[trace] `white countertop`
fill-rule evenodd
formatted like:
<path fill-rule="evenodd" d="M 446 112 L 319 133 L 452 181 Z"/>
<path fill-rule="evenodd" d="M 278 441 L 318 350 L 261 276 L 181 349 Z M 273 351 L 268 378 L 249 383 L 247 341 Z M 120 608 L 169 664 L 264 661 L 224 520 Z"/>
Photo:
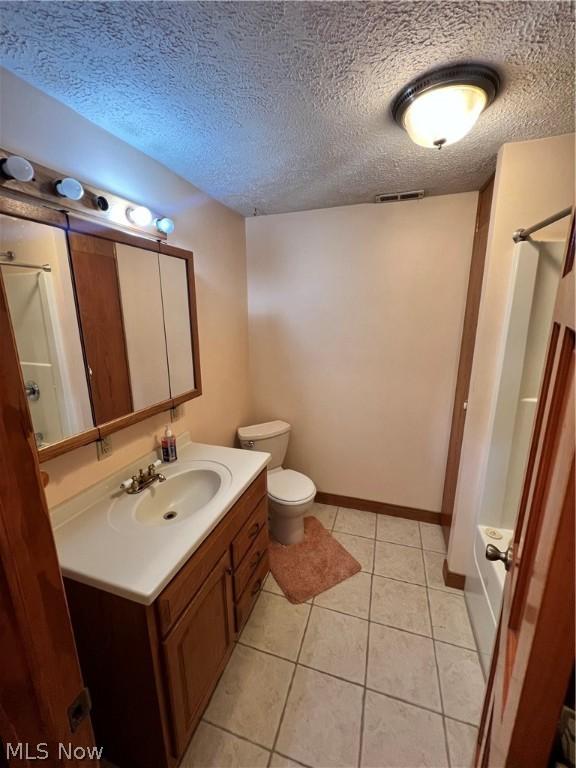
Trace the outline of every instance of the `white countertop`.
<path fill-rule="evenodd" d="M 144 604 L 151 604 L 162 590 L 220 521 L 269 461 L 270 455 L 266 453 L 189 442 L 178 448 L 178 461 L 158 468 L 167 477 L 197 462 L 214 462 L 228 469 L 227 480 L 214 498 L 198 511 L 174 524 L 163 526 L 140 526 L 122 527 L 111 523 L 111 509 L 126 492 L 118 490 L 120 482 L 133 474 L 137 467 L 146 467 L 156 456 L 151 454 L 55 508 L 51 512 L 58 555 L 63 574 L 69 578 Z M 149 493 L 147 488 L 142 495 Z"/>

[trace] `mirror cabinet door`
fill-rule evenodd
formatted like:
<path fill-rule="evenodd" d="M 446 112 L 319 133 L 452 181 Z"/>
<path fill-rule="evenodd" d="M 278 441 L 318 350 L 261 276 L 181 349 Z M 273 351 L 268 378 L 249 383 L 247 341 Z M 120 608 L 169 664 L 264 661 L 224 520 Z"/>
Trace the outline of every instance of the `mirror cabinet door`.
<path fill-rule="evenodd" d="M 139 410 L 160 402 L 170 400 L 170 390 L 167 353 L 158 253 L 120 243 L 115 243 L 117 264 L 131 386 L 133 409 Z"/>
<path fill-rule="evenodd" d="M 72 283 L 65 232 L 59 228 L 23 219 L 0 215 L 0 270 L 26 389 L 29 408 L 38 447 L 42 448 L 92 428 L 94 424 L 90 401 Z"/>
<path fill-rule="evenodd" d="M 164 254 L 160 254 L 160 268 L 169 375 L 171 396 L 175 398 L 194 389 L 195 385 L 192 340 L 191 316 L 189 298 L 189 290 L 188 259 Z"/>
<path fill-rule="evenodd" d="M 91 396 L 96 424 L 100 425 L 126 415 L 133 411 L 132 395 L 122 312 L 122 308 L 114 242 L 81 234 L 69 233 L 70 252 L 81 327 L 85 350 Z"/>

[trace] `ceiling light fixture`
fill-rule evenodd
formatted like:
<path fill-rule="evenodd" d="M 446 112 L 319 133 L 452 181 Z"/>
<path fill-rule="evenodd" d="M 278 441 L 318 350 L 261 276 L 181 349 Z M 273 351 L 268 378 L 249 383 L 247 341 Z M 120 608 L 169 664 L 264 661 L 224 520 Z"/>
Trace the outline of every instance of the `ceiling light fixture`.
<path fill-rule="evenodd" d="M 417 78 L 405 87 L 396 98 L 392 107 L 393 116 L 397 123 L 406 130 L 411 139 L 420 146 L 439 149 L 460 140 L 472 129 L 483 110 L 491 104 L 496 97 L 500 83 L 498 74 L 492 69 L 483 65 L 463 64 L 439 69 Z"/>
<path fill-rule="evenodd" d="M 133 224 L 140 227 L 147 227 L 152 221 L 152 213 L 146 206 L 135 206 L 126 208 L 126 215 L 129 221 Z"/>

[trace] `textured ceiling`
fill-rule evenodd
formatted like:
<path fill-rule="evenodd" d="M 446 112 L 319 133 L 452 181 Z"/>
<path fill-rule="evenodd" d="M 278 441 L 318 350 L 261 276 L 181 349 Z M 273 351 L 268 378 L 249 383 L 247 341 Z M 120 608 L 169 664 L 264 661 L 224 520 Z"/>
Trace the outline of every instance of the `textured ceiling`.
<path fill-rule="evenodd" d="M 478 189 L 493 169 L 501 143 L 573 131 L 574 6 L 567 2 L 383 2 L 0 2 L 3 66 L 149 155 L 236 210 L 249 215 L 256 206 L 262 214 L 370 201 L 377 192 L 424 188 L 429 195 Z M 483 115 L 472 133 L 459 143 L 439 151 L 417 147 L 391 119 L 390 102 L 404 83 L 432 67 L 469 59 L 494 65 L 504 79 L 501 95 Z"/>

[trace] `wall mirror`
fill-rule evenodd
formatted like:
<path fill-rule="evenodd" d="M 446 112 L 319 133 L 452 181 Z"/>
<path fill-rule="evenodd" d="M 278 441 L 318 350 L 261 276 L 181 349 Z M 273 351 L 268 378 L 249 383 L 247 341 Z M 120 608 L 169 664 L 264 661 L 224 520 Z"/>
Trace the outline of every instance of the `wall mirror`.
<path fill-rule="evenodd" d="M 24 386 L 41 461 L 90 442 L 201 394 L 193 264 L 192 253 L 156 241 L 148 240 L 35 205 L 2 200 L 0 219 L 0 271 L 2 291 L 21 365 Z"/>
<path fill-rule="evenodd" d="M 0 219 L 0 268 L 37 444 L 40 449 L 92 428 L 94 424 L 85 372 L 81 340 L 77 320 L 65 231 L 48 225 L 2 215 Z"/>

